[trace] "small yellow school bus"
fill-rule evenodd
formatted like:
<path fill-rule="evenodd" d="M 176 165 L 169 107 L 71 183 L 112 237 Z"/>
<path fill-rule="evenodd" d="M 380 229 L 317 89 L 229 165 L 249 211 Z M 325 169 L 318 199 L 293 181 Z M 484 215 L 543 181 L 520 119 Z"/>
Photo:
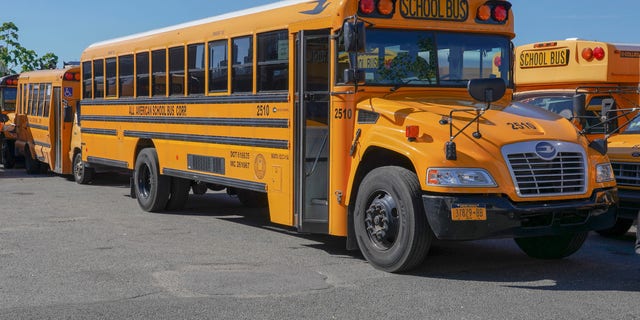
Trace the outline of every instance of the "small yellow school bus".
<path fill-rule="evenodd" d="M 12 140 L 15 139 L 14 127 L 13 123 L 15 114 L 15 109 L 18 75 L 8 75 L 0 78 L 0 144 L 1 148 L 0 155 L 0 164 L 3 164 L 4 168 L 7 169 L 13 168 L 15 164 L 15 160 L 13 157 L 13 144 Z"/>
<path fill-rule="evenodd" d="M 597 231 L 604 235 L 618 235 L 626 233 L 640 209 L 640 181 L 635 181 L 636 171 L 629 170 L 637 165 L 631 155 L 635 153 L 640 141 L 637 137 L 637 129 L 619 137 L 614 136 L 625 131 L 630 122 L 636 126 L 640 101 L 640 44 L 621 44 L 573 39 L 561 41 L 555 41 L 523 45 L 516 48 L 515 77 L 516 91 L 513 99 L 537 106 L 572 120 L 576 126 L 584 131 L 591 140 L 608 135 L 609 155 L 618 182 L 620 199 L 617 222 L 613 227 Z M 578 99 L 580 107 L 574 108 L 574 97 Z M 603 115 L 603 102 L 608 112 Z"/>
<path fill-rule="evenodd" d="M 18 105 L 15 118 L 17 137 L 15 141 L 15 155 L 24 157 L 26 171 L 31 174 L 50 171 L 64 175 L 73 173 L 74 149 L 79 155 L 80 145 L 79 129 L 75 129 L 77 124 L 74 119 L 80 96 L 80 66 L 72 66 L 62 69 L 34 71 L 22 73 L 19 78 L 18 85 Z"/>
<path fill-rule="evenodd" d="M 270 221 L 306 232 L 345 236 L 348 249 L 359 249 L 373 266 L 391 272 L 413 269 L 424 260 L 433 239 L 462 240 L 511 236 L 529 256 L 558 259 L 579 250 L 589 230 L 611 226 L 616 216 L 609 209 L 617 195 L 609 161 L 600 148 L 594 148 L 566 119 L 523 104 L 511 104 L 513 18 L 510 1 L 480 0 L 290 0 L 93 44 L 82 53 L 82 159 L 87 167 L 107 165 L 132 171 L 132 191 L 143 211 L 179 210 L 185 206 L 191 187 L 201 184 L 216 190 L 225 188 L 248 204 L 268 203 Z"/>

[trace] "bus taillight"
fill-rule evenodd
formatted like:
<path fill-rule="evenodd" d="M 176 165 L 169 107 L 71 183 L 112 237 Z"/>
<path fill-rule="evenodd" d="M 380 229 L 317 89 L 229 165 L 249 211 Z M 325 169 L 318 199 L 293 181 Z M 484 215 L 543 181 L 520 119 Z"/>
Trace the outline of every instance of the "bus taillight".
<path fill-rule="evenodd" d="M 595 47 L 593 50 L 593 54 L 594 58 L 600 61 L 604 59 L 605 55 L 605 52 L 603 48 L 601 47 Z"/>
<path fill-rule="evenodd" d="M 581 54 L 583 59 L 589 61 L 590 61 L 595 58 L 596 60 L 600 61 L 604 59 L 605 55 L 605 50 L 601 47 L 597 47 L 593 48 L 587 48 L 583 49 Z"/>
<path fill-rule="evenodd" d="M 395 10 L 395 6 L 396 0 L 359 0 L 359 13 L 364 16 L 379 18 L 389 18 L 393 16 Z"/>
<path fill-rule="evenodd" d="M 389 0 L 379 0 L 378 7 L 377 5 L 379 13 L 383 15 L 389 15 L 393 13 L 394 5 L 393 1 Z"/>
<path fill-rule="evenodd" d="M 64 74 L 64 80 L 69 81 L 79 81 L 80 79 L 80 74 L 78 73 L 68 72 Z"/>
<path fill-rule="evenodd" d="M 374 12 L 375 7 L 375 3 L 374 0 L 361 0 L 359 6 L 361 14 L 362 13 L 368 15 Z"/>
<path fill-rule="evenodd" d="M 511 7 L 511 3 L 504 1 L 490 0 L 485 3 L 478 8 L 476 14 L 476 21 L 482 23 L 486 23 L 505 24 L 508 18 L 509 11 Z"/>

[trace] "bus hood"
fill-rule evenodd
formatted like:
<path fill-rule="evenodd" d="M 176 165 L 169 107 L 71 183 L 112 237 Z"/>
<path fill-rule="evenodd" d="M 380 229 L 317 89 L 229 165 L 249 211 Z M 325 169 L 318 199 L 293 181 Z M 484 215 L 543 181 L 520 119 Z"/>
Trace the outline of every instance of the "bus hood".
<path fill-rule="evenodd" d="M 518 142 L 539 140 L 554 141 L 578 142 L 587 148 L 588 141 L 582 137 L 570 121 L 556 114 L 537 107 L 517 102 L 499 101 L 500 105 L 492 105 L 490 109 L 484 110 L 485 104 L 474 102 L 467 99 L 402 97 L 398 99 L 388 98 L 373 98 L 362 102 L 357 106 L 360 112 L 373 112 L 379 114 L 376 129 L 372 129 L 371 134 L 379 137 L 371 137 L 372 144 L 376 144 L 376 140 L 380 139 L 389 141 L 387 147 L 408 139 L 404 132 L 408 126 L 419 126 L 419 132 L 416 138 L 410 141 L 415 149 L 433 157 L 444 156 L 444 146 L 452 137 L 457 146 L 458 160 L 467 159 L 471 162 L 479 157 L 492 161 L 501 158 L 502 146 Z M 478 120 L 473 119 L 480 113 L 482 113 Z M 393 142 L 388 139 L 397 140 Z"/>
<path fill-rule="evenodd" d="M 479 130 L 486 139 L 507 143 L 512 140 L 520 141 L 524 139 L 554 139 L 575 141 L 578 133 L 574 126 L 569 121 L 555 113 L 547 111 L 541 108 L 517 102 L 509 104 L 499 101 L 500 105 L 491 105 L 490 109 L 482 111 L 486 104 L 460 99 L 405 97 L 401 99 L 389 99 L 375 98 L 364 101 L 359 104 L 359 109 L 375 112 L 388 121 L 400 126 L 413 125 L 419 125 L 422 133 L 441 131 L 446 133 L 446 141 L 449 137 L 450 124 L 454 134 L 474 119 L 478 112 L 482 112 L 479 121 Z M 460 134 L 472 134 L 478 126 L 474 122 Z"/>

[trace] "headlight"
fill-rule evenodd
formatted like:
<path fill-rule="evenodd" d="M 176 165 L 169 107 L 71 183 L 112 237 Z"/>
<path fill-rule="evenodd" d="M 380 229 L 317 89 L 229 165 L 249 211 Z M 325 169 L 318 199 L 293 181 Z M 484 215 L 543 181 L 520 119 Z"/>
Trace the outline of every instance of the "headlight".
<path fill-rule="evenodd" d="M 604 164 L 600 164 L 596 165 L 596 182 L 600 183 L 603 182 L 607 182 L 612 181 L 615 179 L 612 168 L 610 164 L 611 163 L 602 163 Z"/>
<path fill-rule="evenodd" d="M 489 173 L 485 169 L 469 168 L 431 168 L 427 170 L 427 185 L 434 186 L 472 187 L 496 187 L 497 185 Z"/>

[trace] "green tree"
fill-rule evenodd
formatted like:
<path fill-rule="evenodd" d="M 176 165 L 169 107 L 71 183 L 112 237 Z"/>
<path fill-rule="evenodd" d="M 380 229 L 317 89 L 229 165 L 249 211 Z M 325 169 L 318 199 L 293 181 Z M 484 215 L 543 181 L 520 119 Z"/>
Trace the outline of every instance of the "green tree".
<path fill-rule="evenodd" d="M 35 51 L 25 48 L 19 43 L 18 28 L 13 22 L 4 22 L 0 27 L 0 76 L 13 73 L 45 69 L 51 69 L 55 68 L 58 62 L 58 57 L 54 54 L 49 52 L 40 57 Z"/>

